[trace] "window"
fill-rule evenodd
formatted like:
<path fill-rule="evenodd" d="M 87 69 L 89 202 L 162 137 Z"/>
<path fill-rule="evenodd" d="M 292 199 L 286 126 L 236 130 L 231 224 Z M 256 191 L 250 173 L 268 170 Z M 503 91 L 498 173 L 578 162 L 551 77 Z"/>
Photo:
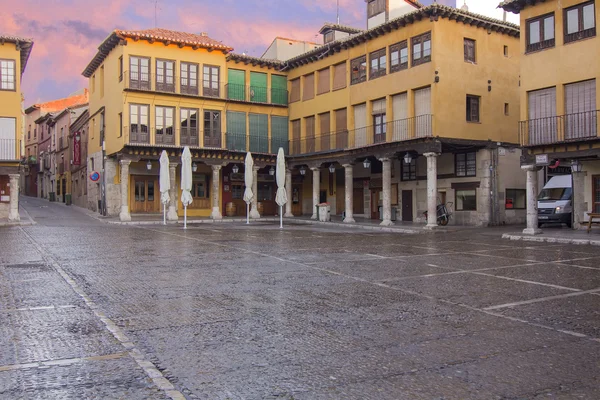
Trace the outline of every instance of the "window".
<path fill-rule="evenodd" d="M 92 75 L 90 82 L 90 92 L 93 93 L 95 92 L 95 75 L 96 74 Z"/>
<path fill-rule="evenodd" d="M 150 90 L 150 58 L 135 57 L 131 56 L 130 59 L 130 68 L 129 79 L 130 77 L 129 87 L 132 89 Z"/>
<path fill-rule="evenodd" d="M 123 79 L 123 57 L 121 56 L 119 57 L 118 66 L 119 81 L 120 83 Z"/>
<path fill-rule="evenodd" d="M 508 50 L 508 46 L 505 45 L 504 48 L 504 56 L 507 57 L 508 57 L 509 53 Z"/>
<path fill-rule="evenodd" d="M 386 1 L 384 0 L 369 0 L 367 6 L 367 12 L 368 18 L 370 18 L 377 15 L 382 13 L 385 12 L 386 6 Z"/>
<path fill-rule="evenodd" d="M 592 204 L 592 209 L 594 213 L 600 213 L 600 175 L 593 175 L 592 178 L 593 189 Z"/>
<path fill-rule="evenodd" d="M 554 13 L 528 20 L 526 23 L 526 52 L 531 52 L 555 46 Z"/>
<path fill-rule="evenodd" d="M 174 75 L 175 62 L 167 60 L 156 60 L 156 90 L 166 92 L 175 92 Z"/>
<path fill-rule="evenodd" d="M 314 83 L 314 73 L 313 73 L 306 75 L 303 79 L 304 83 L 303 88 L 303 93 L 302 100 L 304 101 L 309 100 L 314 98 L 314 90 L 315 92 Z"/>
<path fill-rule="evenodd" d="M 193 177 L 192 187 L 191 194 L 194 198 L 201 198 L 205 199 L 209 197 L 208 188 L 208 177 L 204 174 L 194 174 Z"/>
<path fill-rule="evenodd" d="M 509 116 L 509 103 L 504 103 L 504 112 L 505 116 Z"/>
<path fill-rule="evenodd" d="M 324 34 L 324 44 L 330 43 L 331 42 L 335 40 L 335 32 L 332 30 L 328 31 Z"/>
<path fill-rule="evenodd" d="M 374 143 L 381 143 L 386 141 L 387 124 L 386 123 L 386 99 L 385 98 L 381 99 L 372 101 L 372 110 L 374 133 Z"/>
<path fill-rule="evenodd" d="M 431 32 L 429 32 L 418 36 L 411 39 L 412 47 L 412 65 L 414 66 L 422 64 L 431 61 Z"/>
<path fill-rule="evenodd" d="M 220 77 L 219 79 L 220 68 L 217 66 L 204 65 L 203 70 L 203 95 L 211 97 L 219 97 L 219 85 Z"/>
<path fill-rule="evenodd" d="M 370 79 L 374 79 L 386 75 L 387 62 L 386 49 L 384 48 L 371 53 L 369 56 L 370 62 Z"/>
<path fill-rule="evenodd" d="M 361 56 L 351 61 L 351 83 L 352 85 L 367 81 L 366 80 L 367 70 L 366 56 Z"/>
<path fill-rule="evenodd" d="M 466 120 L 469 122 L 480 122 L 480 96 L 467 95 L 466 114 Z"/>
<path fill-rule="evenodd" d="M 390 73 L 402 70 L 408 68 L 408 43 L 405 39 L 405 41 L 390 46 Z"/>
<path fill-rule="evenodd" d="M 9 90 L 13 91 L 16 90 L 15 71 L 15 60 L 0 60 L 0 90 Z"/>
<path fill-rule="evenodd" d="M 119 137 L 122 137 L 123 135 L 123 114 L 121 113 L 118 114 L 119 126 Z"/>
<path fill-rule="evenodd" d="M 413 158 L 410 164 L 406 164 L 402 159 L 401 162 L 401 180 L 404 181 L 413 181 L 417 179 L 416 172 L 417 163 L 416 158 Z"/>
<path fill-rule="evenodd" d="M 185 145 L 198 146 L 198 110 L 194 109 L 180 108 L 180 144 Z"/>
<path fill-rule="evenodd" d="M 505 206 L 506 209 L 526 209 L 526 189 L 506 189 Z"/>
<path fill-rule="evenodd" d="M 140 143 L 149 143 L 149 106 L 147 105 L 130 104 L 130 120 L 129 141 L 133 143 L 137 142 Z"/>
<path fill-rule="evenodd" d="M 37 138 L 37 129 L 38 128 L 34 127 L 34 139 Z"/>
<path fill-rule="evenodd" d="M 595 20 L 595 7 L 593 1 L 589 1 L 564 10 L 564 42 L 567 43 L 595 36 L 596 35 Z"/>
<path fill-rule="evenodd" d="M 300 78 L 296 78 L 296 79 L 291 80 L 291 85 L 290 102 L 295 102 L 300 101 L 301 96 L 300 95 Z"/>
<path fill-rule="evenodd" d="M 456 196 L 455 201 L 457 211 L 476 211 L 477 209 L 476 193 L 476 189 L 471 189 L 467 190 L 456 190 L 455 195 Z"/>
<path fill-rule="evenodd" d="M 564 85 L 565 105 L 564 128 L 564 139 L 568 140 L 597 137 L 596 79 Z"/>
<path fill-rule="evenodd" d="M 99 145 L 102 146 L 104 140 L 105 120 L 105 114 L 103 110 L 100 114 L 99 123 Z"/>
<path fill-rule="evenodd" d="M 242 185 L 237 185 L 233 184 L 231 188 L 232 194 L 232 198 L 235 199 L 242 199 L 244 190 Z"/>
<path fill-rule="evenodd" d="M 475 40 L 465 38 L 464 41 L 464 61 L 467 62 L 475 63 L 476 61 L 476 44 Z"/>
<path fill-rule="evenodd" d="M 346 78 L 346 63 L 344 62 L 345 63 L 341 63 L 334 66 L 333 89 L 334 90 L 338 90 L 346 87 L 347 83 Z"/>
<path fill-rule="evenodd" d="M 474 151 L 469 153 L 460 153 L 455 155 L 455 173 L 457 177 L 475 177 L 477 169 L 476 162 L 476 154 Z"/>
<path fill-rule="evenodd" d="M 18 158 L 15 151 L 16 123 L 17 119 L 8 117 L 0 117 L 0 160 L 14 160 Z"/>
<path fill-rule="evenodd" d="M 102 65 L 100 69 L 99 82 L 99 84 L 100 98 L 103 98 L 104 94 L 104 65 Z"/>
<path fill-rule="evenodd" d="M 198 95 L 198 64 L 185 62 L 180 62 L 180 90 L 182 94 Z"/>
<path fill-rule="evenodd" d="M 28 140 L 32 139 L 31 138 L 31 125 L 29 125 L 27 137 Z"/>
<path fill-rule="evenodd" d="M 328 93 L 330 90 L 330 68 L 326 68 L 318 71 L 317 94 L 320 95 L 318 94 Z"/>

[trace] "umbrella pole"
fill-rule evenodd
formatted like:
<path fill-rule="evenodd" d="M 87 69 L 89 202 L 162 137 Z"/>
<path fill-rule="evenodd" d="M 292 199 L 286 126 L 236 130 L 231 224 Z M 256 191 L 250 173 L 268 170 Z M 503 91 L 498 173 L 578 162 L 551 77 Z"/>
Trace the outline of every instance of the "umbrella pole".
<path fill-rule="evenodd" d="M 167 204 L 163 203 L 163 225 L 166 225 L 166 205 Z"/>
<path fill-rule="evenodd" d="M 187 229 L 187 206 L 184 206 L 184 229 Z"/>
<path fill-rule="evenodd" d="M 247 224 L 249 224 L 249 215 L 250 205 L 251 204 L 247 203 Z"/>
<path fill-rule="evenodd" d="M 282 229 L 283 228 L 282 219 L 283 214 L 282 211 L 283 206 L 280 206 L 280 229 Z"/>

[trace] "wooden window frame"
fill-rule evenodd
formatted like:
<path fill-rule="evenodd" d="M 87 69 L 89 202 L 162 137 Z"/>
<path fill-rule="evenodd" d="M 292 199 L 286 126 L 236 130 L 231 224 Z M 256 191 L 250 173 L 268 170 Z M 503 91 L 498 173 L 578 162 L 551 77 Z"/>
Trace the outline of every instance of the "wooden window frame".
<path fill-rule="evenodd" d="M 130 55 L 129 60 L 129 87 L 131 88 L 133 81 L 137 82 L 138 87 L 133 89 L 151 90 L 151 57 L 143 57 L 134 55 Z M 132 60 L 137 58 L 138 62 L 138 70 L 135 72 L 138 73 L 138 78 L 133 80 L 132 75 L 133 72 L 132 67 Z M 142 79 L 143 74 L 142 70 L 141 61 L 146 59 L 148 62 L 148 70 L 146 79 Z M 94 77 L 95 80 L 95 74 Z M 95 87 L 95 81 L 94 84 Z"/>
<path fill-rule="evenodd" d="M 373 130 L 373 143 L 385 143 L 387 136 L 387 116 L 385 112 L 381 112 L 383 113 L 372 114 Z M 376 132 L 379 127 L 380 133 Z"/>
<path fill-rule="evenodd" d="M 376 16 L 382 13 L 386 12 L 386 1 L 384 0 L 368 0 L 367 5 L 367 18 L 371 18 Z"/>
<path fill-rule="evenodd" d="M 335 31 L 331 30 L 324 33 L 324 44 L 326 44 L 334 41 L 335 39 Z"/>
<path fill-rule="evenodd" d="M 118 65 L 119 77 L 119 81 L 120 83 L 123 79 L 124 69 L 123 60 L 123 56 L 120 56 L 119 58 Z"/>
<path fill-rule="evenodd" d="M 134 124 L 133 124 L 131 119 L 132 115 L 132 107 L 137 107 L 137 112 L 138 122 L 135 126 L 139 127 L 137 131 L 138 139 L 133 143 L 150 143 L 151 118 L 150 109 L 150 104 L 129 103 L 129 140 L 131 143 L 131 134 Z M 142 132 L 141 115 L 141 111 L 142 107 L 145 107 L 147 111 L 147 117 L 146 132 Z M 142 141 L 140 137 L 143 133 L 148 136 L 146 141 Z"/>
<path fill-rule="evenodd" d="M 362 56 L 355 58 L 351 60 L 351 85 L 358 84 L 367 81 L 367 59 L 366 55 L 362 55 Z M 364 66 L 363 70 L 360 69 Z"/>
<path fill-rule="evenodd" d="M 512 210 L 524 210 L 527 208 L 526 189 L 512 188 L 506 188 L 505 190 L 505 209 Z M 511 207 L 506 207 L 507 203 L 506 202 L 508 200 L 509 196 L 509 191 L 520 192 L 518 193 L 524 194 L 525 200 L 523 206 L 524 207 L 517 207 L 515 206 L 515 202 L 513 200 L 513 206 Z"/>
<path fill-rule="evenodd" d="M 466 95 L 466 121 L 473 123 L 481 123 L 481 97 L 474 95 Z M 475 105 L 476 109 L 473 109 Z"/>
<path fill-rule="evenodd" d="M 600 191 L 600 175 L 592 175 L 592 197 L 591 201 L 592 207 L 592 212 L 596 213 L 600 211 L 600 202 L 596 202 L 595 200 L 596 196 L 596 193 Z"/>
<path fill-rule="evenodd" d="M 568 8 L 563 9 L 563 24 L 564 42 L 565 44 L 596 36 L 596 12 L 595 1 L 591 0 Z M 578 10 L 578 24 L 580 29 L 576 32 L 568 34 L 568 11 Z M 589 5 L 593 5 L 593 11 L 592 13 L 594 25 L 592 28 L 584 29 L 584 18 L 583 9 Z"/>
<path fill-rule="evenodd" d="M 194 95 L 198 95 L 199 91 L 199 73 L 200 67 L 198 63 L 183 61 L 180 64 L 180 93 Z M 195 85 L 190 85 L 190 73 L 192 67 L 196 67 L 196 72 Z M 186 79 L 188 83 L 184 85 L 183 80 Z M 186 76 L 184 79 L 184 67 Z"/>
<path fill-rule="evenodd" d="M 4 87 L 4 83 L 2 71 L 2 69 L 0 66 L 0 91 L 5 91 L 16 92 L 17 88 L 16 62 L 16 60 L 12 59 L 0 59 L 0 63 L 3 62 L 8 62 L 12 63 L 12 80 L 13 88 L 6 88 Z M 8 81 L 5 82 L 8 83 Z"/>
<path fill-rule="evenodd" d="M 476 58 L 477 54 L 476 47 L 476 40 L 468 38 L 464 38 L 464 61 L 470 63 L 476 64 Z"/>
<path fill-rule="evenodd" d="M 432 46 L 431 35 L 431 31 L 419 35 L 411 38 L 411 64 L 413 67 L 419 65 L 429 62 L 431 62 Z M 420 52 L 419 57 L 415 57 L 415 49 L 416 45 L 420 45 Z M 429 53 L 425 56 L 425 45 L 428 41 L 429 45 Z"/>
<path fill-rule="evenodd" d="M 551 48 L 555 47 L 556 29 L 556 20 L 554 12 L 535 17 L 530 19 L 526 21 L 526 39 L 525 37 L 526 48 L 525 52 L 528 53 L 539 51 L 547 48 Z M 530 37 L 531 25 L 539 21 L 540 28 L 539 26 L 540 41 L 532 44 L 530 41 Z M 545 39 L 545 20 L 549 18 L 553 18 L 554 22 L 553 26 L 554 30 L 554 37 L 550 39 Z"/>
<path fill-rule="evenodd" d="M 417 179 L 417 159 L 413 158 L 409 164 L 405 164 L 404 160 L 400 160 L 401 168 L 401 173 L 400 175 L 401 181 L 416 181 Z"/>
<path fill-rule="evenodd" d="M 210 177 L 206 174 L 193 174 L 192 181 L 192 190 L 190 193 L 194 199 L 210 199 L 210 192 L 209 194 L 210 187 Z M 204 196 L 198 196 L 198 187 L 197 183 L 203 183 L 204 187 Z M 199 178 L 203 175 L 203 179 Z"/>
<path fill-rule="evenodd" d="M 315 98 L 315 81 L 316 76 L 315 72 L 311 72 L 311 73 L 304 75 L 302 81 L 302 101 L 306 101 L 311 100 Z M 307 85 L 307 80 L 312 80 L 312 85 Z M 311 88 L 308 91 L 307 88 Z"/>
<path fill-rule="evenodd" d="M 176 107 L 164 106 L 157 105 L 155 108 L 155 128 L 154 132 L 155 136 L 155 143 L 158 144 L 175 144 L 176 117 Z M 171 109 L 172 115 L 171 131 L 169 134 L 169 129 L 166 122 L 167 118 L 167 111 Z M 160 121 L 162 128 L 158 129 L 159 123 L 159 109 L 163 110 L 162 111 L 162 121 Z M 159 141 L 159 137 L 161 140 Z"/>
<path fill-rule="evenodd" d="M 475 188 L 463 188 L 459 189 L 456 189 L 454 193 L 455 193 L 455 211 L 477 211 L 477 189 Z M 475 207 L 466 209 L 464 208 L 459 208 L 458 204 L 458 193 L 465 191 L 474 191 L 475 193 Z"/>
<path fill-rule="evenodd" d="M 347 77 L 346 62 L 342 62 L 342 63 L 335 64 L 333 67 L 333 80 L 332 91 L 340 90 L 346 88 L 347 86 Z M 344 76 L 343 85 L 335 86 L 336 81 L 336 72 L 338 68 L 338 66 L 340 66 L 343 65 L 343 71 Z"/>
<path fill-rule="evenodd" d="M 200 111 L 198 108 L 182 107 L 179 108 L 178 123 L 179 129 L 180 145 L 199 146 L 199 135 L 200 115 Z M 196 117 L 196 126 L 197 127 L 193 128 L 188 125 L 187 127 L 183 127 L 182 124 L 185 112 L 187 122 L 191 121 L 191 116 L 195 111 Z M 185 143 L 182 139 L 185 135 L 186 138 Z M 184 136 L 183 132 L 187 132 Z M 192 130 L 195 129 L 195 132 Z"/>
<path fill-rule="evenodd" d="M 298 78 L 290 80 L 290 103 L 297 102 L 301 100 L 301 81 L 299 76 Z M 297 85 L 297 90 L 293 90 L 295 85 Z"/>
<path fill-rule="evenodd" d="M 176 62 L 175 60 L 163 59 L 158 59 L 158 57 L 155 61 L 155 83 L 156 91 L 175 93 L 175 87 L 176 73 L 175 75 Z M 172 82 L 168 82 L 169 77 L 167 73 L 168 69 L 167 67 L 169 63 L 172 64 L 172 76 L 170 77 Z M 163 69 L 162 80 L 159 81 L 159 64 L 162 63 L 163 65 L 161 68 Z"/>
<path fill-rule="evenodd" d="M 408 41 L 404 39 L 404 41 L 394 44 L 389 47 L 389 69 L 391 73 L 403 70 L 408 69 L 409 65 L 409 58 Z M 394 52 L 398 54 L 398 63 L 395 65 L 392 64 L 393 56 Z M 406 49 L 406 60 L 403 64 L 402 59 L 402 50 Z"/>
<path fill-rule="evenodd" d="M 462 153 L 455 153 L 455 177 L 476 177 L 477 173 L 477 152 L 466 152 Z M 464 173 L 459 172 L 459 168 L 460 164 L 464 165 Z M 469 170 L 469 161 L 471 161 L 474 166 L 474 170 Z M 473 155 L 473 160 L 469 160 L 469 155 Z"/>
<path fill-rule="evenodd" d="M 369 80 L 375 79 L 379 77 L 385 76 L 387 73 L 387 56 L 386 47 L 378 50 L 374 51 L 369 54 Z M 373 61 L 376 61 L 377 67 L 376 71 L 373 69 Z"/>
<path fill-rule="evenodd" d="M 207 64 L 203 64 L 202 68 L 203 82 L 202 91 L 202 95 L 206 97 L 220 97 L 220 66 L 216 65 Z M 213 87 L 213 77 L 215 76 L 214 72 L 216 69 L 216 88 Z M 205 71 L 207 67 L 209 70 L 207 75 Z M 205 86 L 208 82 L 209 86 Z"/>

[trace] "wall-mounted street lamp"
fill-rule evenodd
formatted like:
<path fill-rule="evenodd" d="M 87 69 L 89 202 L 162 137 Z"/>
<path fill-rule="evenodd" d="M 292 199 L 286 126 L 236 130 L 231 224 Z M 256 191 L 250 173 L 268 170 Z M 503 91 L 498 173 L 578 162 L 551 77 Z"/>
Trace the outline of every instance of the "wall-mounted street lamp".
<path fill-rule="evenodd" d="M 303 176 L 306 174 L 306 170 L 303 165 L 302 167 L 300 167 L 299 171 L 302 176 Z"/>
<path fill-rule="evenodd" d="M 333 163 L 331 164 L 330 164 L 329 168 L 329 172 L 333 174 L 333 172 L 334 174 L 336 169 Z"/>
<path fill-rule="evenodd" d="M 412 161 L 412 156 L 407 152 L 404 157 L 404 163 L 406 164 L 410 164 Z"/>
<path fill-rule="evenodd" d="M 152 165 L 151 161 L 148 161 L 146 165 L 148 171 L 152 170 Z"/>
<path fill-rule="evenodd" d="M 577 160 L 572 160 L 571 163 L 571 168 L 572 172 L 581 172 L 582 170 L 582 164 Z"/>
<path fill-rule="evenodd" d="M 273 166 L 271 166 L 271 168 L 269 170 L 269 175 L 273 176 L 275 174 L 275 170 Z"/>
<path fill-rule="evenodd" d="M 192 171 L 195 172 L 197 171 L 198 167 L 197 163 L 194 162 L 192 165 Z"/>
<path fill-rule="evenodd" d="M 363 165 L 365 169 L 366 169 L 370 168 L 371 164 L 370 160 L 367 158 L 363 161 Z"/>
<path fill-rule="evenodd" d="M 238 168 L 237 164 L 233 164 L 235 165 L 232 167 L 232 171 L 235 175 L 236 174 L 239 172 L 239 166 Z"/>

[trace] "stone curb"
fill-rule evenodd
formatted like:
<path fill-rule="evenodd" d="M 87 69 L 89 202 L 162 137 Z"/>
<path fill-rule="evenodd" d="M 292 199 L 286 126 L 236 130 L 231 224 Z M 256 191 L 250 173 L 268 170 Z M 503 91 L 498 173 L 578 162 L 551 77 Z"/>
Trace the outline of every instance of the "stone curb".
<path fill-rule="evenodd" d="M 543 236 L 534 236 L 515 234 L 510 234 L 506 233 L 502 235 L 502 239 L 514 240 L 518 240 L 534 242 L 541 242 L 563 244 L 590 245 L 596 246 L 600 246 L 600 240 L 585 239 L 569 238 L 563 238 Z"/>

